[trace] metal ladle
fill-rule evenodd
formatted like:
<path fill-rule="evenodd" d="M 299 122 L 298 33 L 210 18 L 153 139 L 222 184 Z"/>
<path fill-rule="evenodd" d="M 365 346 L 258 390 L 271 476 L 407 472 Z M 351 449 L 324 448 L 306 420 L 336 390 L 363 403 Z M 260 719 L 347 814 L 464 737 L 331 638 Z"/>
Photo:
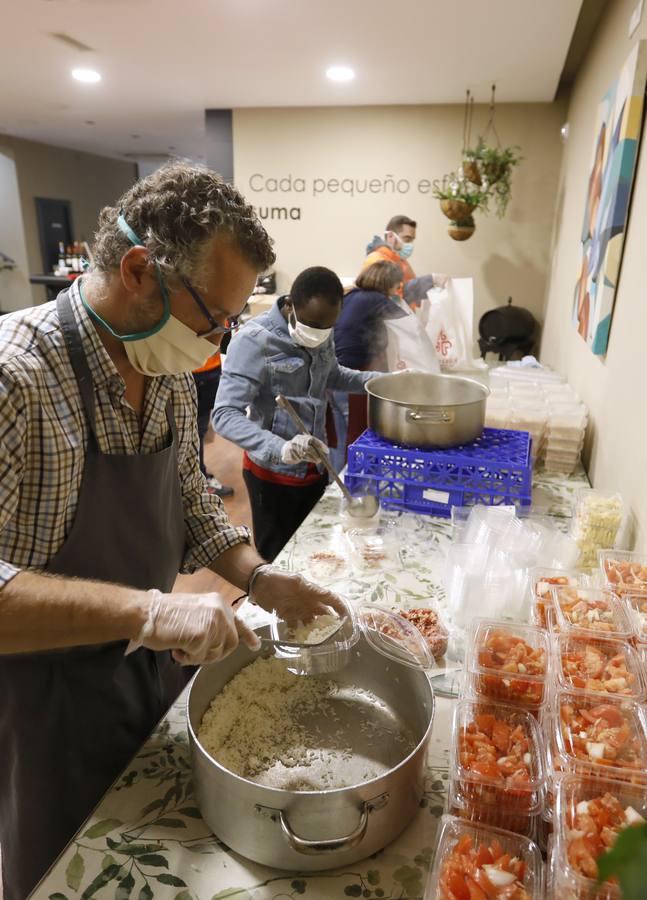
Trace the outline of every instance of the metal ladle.
<path fill-rule="evenodd" d="M 369 494 L 354 497 L 334 469 L 326 453 L 320 450 L 318 446 L 314 444 L 314 450 L 320 462 L 326 469 L 330 476 L 339 487 L 345 499 L 347 511 L 352 517 L 361 518 L 373 518 L 379 510 L 379 501 L 375 495 Z M 302 420 L 288 399 L 279 394 L 276 398 L 276 405 L 287 412 L 300 433 L 307 436 L 311 436 Z"/>

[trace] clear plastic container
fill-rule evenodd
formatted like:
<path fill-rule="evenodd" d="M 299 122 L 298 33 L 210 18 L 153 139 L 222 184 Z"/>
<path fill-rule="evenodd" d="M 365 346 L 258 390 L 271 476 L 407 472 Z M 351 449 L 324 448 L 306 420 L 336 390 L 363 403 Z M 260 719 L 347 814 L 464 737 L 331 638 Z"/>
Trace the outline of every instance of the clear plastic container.
<path fill-rule="evenodd" d="M 476 619 L 473 623 L 467 645 L 466 666 L 467 685 L 475 696 L 493 699 L 538 712 L 548 698 L 549 642 L 547 632 L 537 626 L 516 624 L 485 619 Z"/>
<path fill-rule="evenodd" d="M 358 608 L 357 616 L 362 633 L 371 646 L 384 657 L 410 667 L 427 671 L 435 667 L 435 663 L 427 642 L 419 630 L 408 620 L 388 609 L 373 605 Z"/>
<path fill-rule="evenodd" d="M 537 812 L 529 813 L 499 804 L 485 803 L 475 800 L 473 796 L 465 796 L 461 793 L 459 784 L 455 779 L 449 778 L 446 809 L 450 814 L 475 824 L 501 828 L 532 839 L 538 842 L 542 831 L 542 818 L 544 814 L 544 802 Z"/>
<path fill-rule="evenodd" d="M 613 550 L 601 548 L 598 553 L 598 561 L 601 572 L 605 581 L 616 593 L 621 594 L 626 589 L 634 593 L 642 591 L 647 592 L 647 554 L 630 551 Z"/>
<path fill-rule="evenodd" d="M 572 633 L 556 635 L 553 647 L 554 655 L 552 669 L 555 681 L 559 688 L 571 691 L 585 691 L 603 696 L 627 697 L 640 702 L 645 698 L 645 688 L 640 657 L 636 651 L 630 644 L 620 641 L 577 637 Z"/>
<path fill-rule="evenodd" d="M 553 608 L 552 587 L 577 587 L 581 582 L 581 573 L 572 570 L 568 571 L 554 568 L 538 567 L 532 570 L 530 577 L 530 586 L 532 594 L 532 619 L 533 623 L 545 628 L 549 627 L 549 613 Z"/>
<path fill-rule="evenodd" d="M 612 591 L 602 588 L 580 587 L 557 587 L 552 589 L 553 600 L 557 630 L 564 632 L 572 632 L 582 636 L 617 639 L 623 641 L 627 641 L 635 637 L 635 627 L 619 598 Z"/>
<path fill-rule="evenodd" d="M 473 825 L 462 819 L 449 815 L 444 815 L 441 820 L 437 835 L 434 857 L 434 863 L 429 875 L 423 900 L 454 900 L 458 897 L 477 895 L 469 892 L 469 885 L 464 876 L 471 872 L 478 882 L 485 874 L 490 892 L 487 896 L 493 898 L 506 895 L 493 892 L 492 884 L 506 885 L 510 897 L 510 879 L 504 871 L 514 867 L 519 877 L 511 880 L 513 886 L 517 881 L 519 886 L 515 896 L 516 900 L 543 900 L 545 896 L 544 868 L 539 848 L 534 841 L 502 829 Z M 508 860 L 519 860 L 522 865 L 508 864 Z M 502 865 L 497 866 L 496 859 L 502 860 Z"/>
<path fill-rule="evenodd" d="M 450 755 L 450 776 L 459 795 L 473 807 L 494 807 L 497 819 L 493 824 L 516 831 L 513 823 L 506 820 L 507 814 L 515 820 L 542 812 L 547 778 L 542 735 L 537 720 L 527 711 L 514 706 L 478 700 L 461 699 L 454 709 Z"/>
<path fill-rule="evenodd" d="M 632 591 L 623 591 L 621 597 L 625 604 L 630 616 L 633 618 L 635 630 L 640 644 L 647 644 L 647 592 L 641 591 L 636 592 Z"/>
<path fill-rule="evenodd" d="M 340 621 L 340 625 L 335 621 L 340 618 L 334 613 L 317 617 L 310 623 L 287 621 L 274 610 L 270 623 L 271 640 L 274 645 L 276 656 L 286 660 L 288 671 L 298 675 L 314 675 L 330 673 L 341 669 L 350 661 L 350 652 L 360 638 L 359 623 L 352 607 L 346 603 L 346 614 Z"/>
<path fill-rule="evenodd" d="M 596 567 L 598 563 L 598 553 L 601 549 L 614 547 L 622 524 L 624 515 L 622 498 L 617 494 L 611 494 L 589 489 L 578 490 L 571 526 L 571 533 L 581 550 L 581 567 L 589 569 Z"/>
<path fill-rule="evenodd" d="M 565 440 L 550 436 L 546 439 L 546 454 L 551 455 L 579 455 L 583 445 L 584 437 L 583 433 L 580 437 L 572 440 Z"/>
<path fill-rule="evenodd" d="M 647 791 L 637 786 L 620 784 L 614 781 L 566 776 L 557 784 L 555 819 L 556 824 L 552 873 L 554 896 L 570 900 L 620 900 L 621 893 L 617 885 L 608 881 L 598 885 L 596 858 L 607 849 L 608 841 L 623 828 L 647 819 Z M 586 832 L 586 843 L 580 836 Z"/>
<path fill-rule="evenodd" d="M 398 546 L 389 530 L 381 527 L 373 527 L 369 529 L 351 528 L 345 531 L 345 537 L 349 547 L 349 560 L 352 566 L 364 572 L 393 569 L 397 565 L 398 559 Z"/>
<path fill-rule="evenodd" d="M 643 785 L 647 784 L 647 723 L 644 710 L 640 704 L 628 699 L 602 698 L 598 695 L 558 690 L 555 694 L 553 724 L 555 731 L 552 745 L 554 762 L 559 770 L 593 778 L 608 778 Z"/>

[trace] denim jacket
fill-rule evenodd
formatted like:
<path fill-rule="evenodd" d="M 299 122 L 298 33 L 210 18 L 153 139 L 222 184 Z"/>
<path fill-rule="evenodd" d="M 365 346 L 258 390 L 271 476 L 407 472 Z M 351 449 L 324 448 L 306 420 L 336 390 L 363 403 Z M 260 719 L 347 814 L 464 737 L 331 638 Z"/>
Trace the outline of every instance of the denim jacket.
<path fill-rule="evenodd" d="M 284 443 L 296 435 L 297 431 L 287 413 L 276 406 L 275 397 L 281 393 L 291 401 L 310 433 L 325 442 L 326 389 L 361 394 L 367 381 L 379 373 L 362 372 L 340 366 L 337 361 L 332 336 L 319 347 L 311 350 L 295 344 L 289 334 L 288 326 L 277 301 L 269 311 L 248 322 L 233 338 L 226 354 L 213 414 L 213 427 L 216 432 L 245 450 L 253 462 L 268 470 L 304 478 L 309 464 L 287 465 L 281 461 L 281 450 Z"/>

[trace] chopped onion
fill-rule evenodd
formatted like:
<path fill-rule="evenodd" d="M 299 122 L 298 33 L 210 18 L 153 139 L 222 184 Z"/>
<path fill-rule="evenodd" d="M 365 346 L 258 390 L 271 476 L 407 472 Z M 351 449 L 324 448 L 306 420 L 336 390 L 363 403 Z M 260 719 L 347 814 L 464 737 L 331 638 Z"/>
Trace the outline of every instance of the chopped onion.
<path fill-rule="evenodd" d="M 639 814 L 633 807 L 629 806 L 625 809 L 625 817 L 628 824 L 632 825 L 637 824 L 644 823 L 645 821 L 644 817 Z"/>
<path fill-rule="evenodd" d="M 588 801 L 580 801 L 576 807 L 576 812 L 579 814 L 587 814 L 589 809 L 589 805 Z"/>
<path fill-rule="evenodd" d="M 523 761 L 525 765 L 529 766 L 531 762 L 531 754 L 528 752 L 526 752 L 523 757 Z"/>
<path fill-rule="evenodd" d="M 587 751 L 590 757 L 597 759 L 603 759 L 604 755 L 605 745 L 599 742 L 593 742 L 587 741 L 586 746 Z"/>
<path fill-rule="evenodd" d="M 503 888 L 513 884 L 516 880 L 516 875 L 511 872 L 505 871 L 494 865 L 487 865 L 487 864 L 482 867 L 488 879 L 495 888 Z"/>

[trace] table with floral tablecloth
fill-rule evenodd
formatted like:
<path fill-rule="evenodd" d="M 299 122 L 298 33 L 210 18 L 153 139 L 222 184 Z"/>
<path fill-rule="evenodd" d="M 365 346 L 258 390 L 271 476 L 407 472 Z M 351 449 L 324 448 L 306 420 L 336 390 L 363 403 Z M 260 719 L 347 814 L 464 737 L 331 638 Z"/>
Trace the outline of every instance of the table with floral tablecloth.
<path fill-rule="evenodd" d="M 447 672 L 432 673 L 437 692 L 434 726 L 428 755 L 425 789 L 416 818 L 394 842 L 374 856 L 342 869 L 321 873 L 285 873 L 250 862 L 230 850 L 211 834 L 201 817 L 192 791 L 185 708 L 187 691 L 183 693 L 32 895 L 35 900 L 113 900 L 285 900 L 302 897 L 318 900 L 353 897 L 378 898 L 421 898 L 432 855 L 437 822 L 443 811 L 448 773 L 449 734 L 453 701 L 439 692 L 453 693 L 457 684 L 451 663 Z M 277 565 L 300 572 L 341 592 L 354 603 L 375 603 L 397 610 L 433 603 L 441 612 L 446 604 L 441 582 L 443 553 L 452 538 L 450 520 L 381 511 L 379 522 L 366 525 L 342 518 L 338 489 L 332 486 L 278 558 Z M 548 478 L 535 481 L 535 501 L 545 510 L 559 516 L 569 509 L 575 489 L 587 483 L 582 470 L 570 479 Z M 383 553 L 361 556 L 362 542 L 376 527 L 383 538 Z"/>

